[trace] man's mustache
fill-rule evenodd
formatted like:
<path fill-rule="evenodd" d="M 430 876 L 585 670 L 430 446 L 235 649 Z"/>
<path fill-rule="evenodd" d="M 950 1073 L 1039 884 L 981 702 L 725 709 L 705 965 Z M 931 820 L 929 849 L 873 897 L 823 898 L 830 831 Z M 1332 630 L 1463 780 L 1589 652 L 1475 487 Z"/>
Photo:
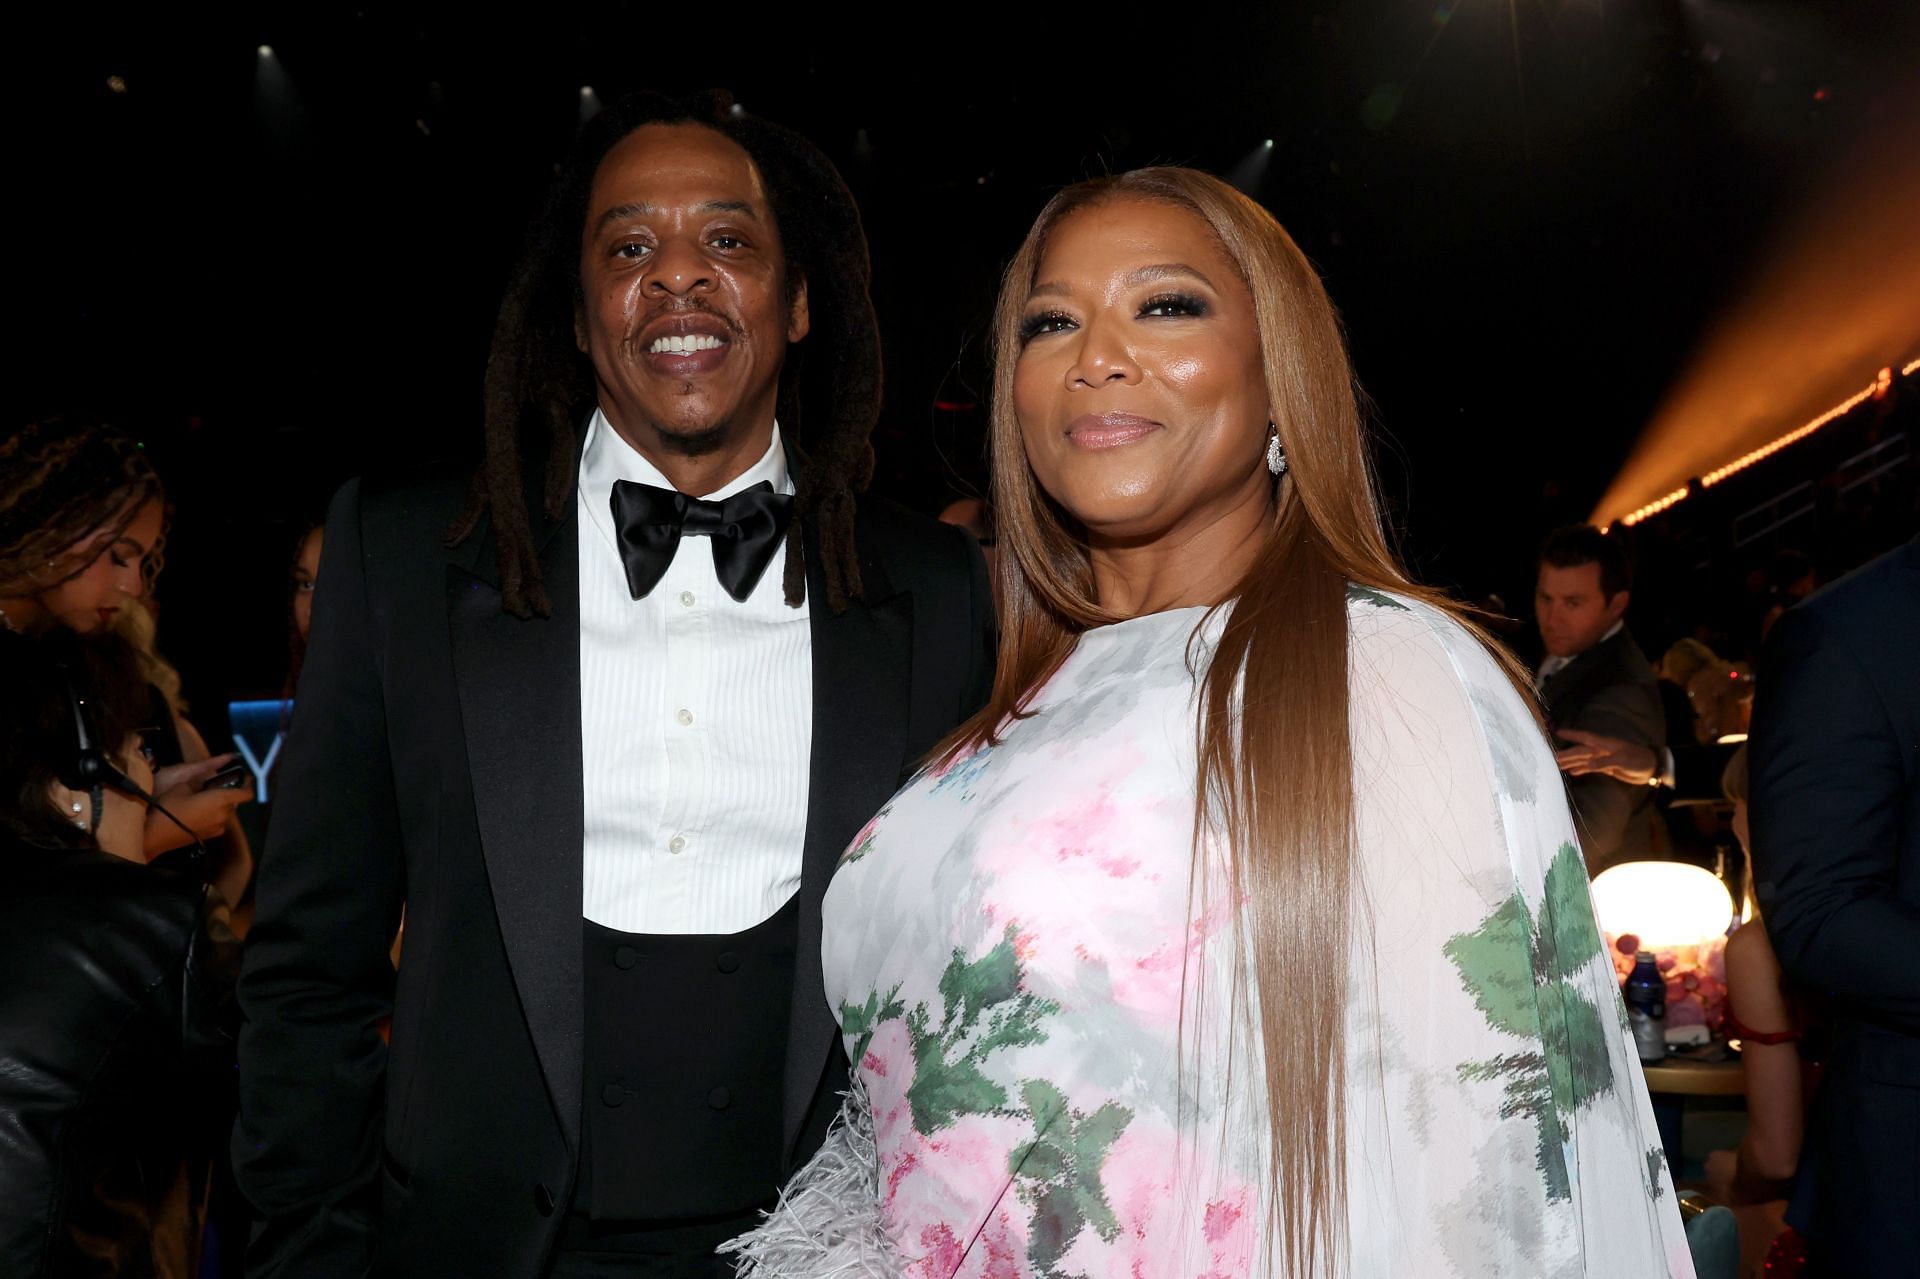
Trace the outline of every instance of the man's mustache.
<path fill-rule="evenodd" d="M 673 320 L 695 315 L 707 316 L 717 321 L 726 328 L 729 334 L 735 337 L 742 335 L 744 331 L 741 325 L 728 314 L 702 303 L 679 303 L 654 308 L 640 316 L 637 322 L 629 328 L 626 336 L 630 342 L 662 320 Z"/>

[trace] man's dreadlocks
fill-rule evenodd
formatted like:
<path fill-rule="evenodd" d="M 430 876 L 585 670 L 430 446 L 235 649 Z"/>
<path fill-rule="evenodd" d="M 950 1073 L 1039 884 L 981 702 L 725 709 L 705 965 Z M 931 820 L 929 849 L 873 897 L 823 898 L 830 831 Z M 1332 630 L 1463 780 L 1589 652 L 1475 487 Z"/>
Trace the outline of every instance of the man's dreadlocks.
<path fill-rule="evenodd" d="M 531 231 L 499 312 L 485 378 L 485 459 L 465 509 L 447 535 L 450 546 L 470 536 L 484 516 L 491 516 L 506 610 L 522 618 L 551 612 L 534 543 L 525 465 L 542 467 L 541 507 L 549 519 L 560 519 L 575 490 L 578 424 L 592 408 L 596 393 L 591 364 L 575 345 L 574 319 L 580 296 L 580 242 L 594 177 L 603 158 L 621 139 L 648 124 L 695 124 L 715 130 L 745 149 L 764 181 L 783 248 L 788 299 L 804 281 L 813 324 L 805 343 L 789 349 L 781 371 L 777 414 L 798 458 L 794 516 L 784 567 L 784 598 L 796 606 L 806 594 L 802 539 L 810 535 L 821 558 L 830 609 L 840 611 L 862 591 L 853 538 L 855 496 L 870 481 L 873 462 L 870 438 L 881 403 L 881 353 L 877 321 L 869 295 L 870 263 L 858 209 L 834 165 L 819 149 L 790 130 L 738 112 L 728 95 L 715 92 L 684 102 L 649 93 L 623 98 L 585 124 Z"/>

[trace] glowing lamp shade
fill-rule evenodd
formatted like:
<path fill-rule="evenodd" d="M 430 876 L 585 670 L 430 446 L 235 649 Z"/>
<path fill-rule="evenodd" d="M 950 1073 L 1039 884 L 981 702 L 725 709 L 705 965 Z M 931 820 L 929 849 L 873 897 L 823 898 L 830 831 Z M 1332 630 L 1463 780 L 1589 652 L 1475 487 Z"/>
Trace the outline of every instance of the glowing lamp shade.
<path fill-rule="evenodd" d="M 1632 934 L 1638 937 L 1642 949 L 1667 950 L 1681 946 L 1698 945 L 1724 934 L 1733 920 L 1733 904 L 1727 888 L 1712 872 L 1687 863 L 1642 861 L 1617 864 L 1593 879 L 1592 891 L 1600 925 L 1612 938 Z"/>

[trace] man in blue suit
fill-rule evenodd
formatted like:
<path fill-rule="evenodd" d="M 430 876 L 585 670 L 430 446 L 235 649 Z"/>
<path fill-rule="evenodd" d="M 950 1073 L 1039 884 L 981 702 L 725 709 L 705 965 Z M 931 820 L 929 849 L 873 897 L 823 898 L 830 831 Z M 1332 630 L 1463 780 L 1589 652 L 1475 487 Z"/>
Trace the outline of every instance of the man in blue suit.
<path fill-rule="evenodd" d="M 1752 849 L 1756 889 L 1775 949 L 1790 980 L 1828 1002 L 1834 1035 L 1830 1064 L 1814 1102 L 1789 1220 L 1807 1236 L 1821 1275 L 1913 1274 L 1920 1266 L 1920 941 L 1920 538 L 1815 594 L 1783 615 L 1768 638 L 1752 732 Z"/>

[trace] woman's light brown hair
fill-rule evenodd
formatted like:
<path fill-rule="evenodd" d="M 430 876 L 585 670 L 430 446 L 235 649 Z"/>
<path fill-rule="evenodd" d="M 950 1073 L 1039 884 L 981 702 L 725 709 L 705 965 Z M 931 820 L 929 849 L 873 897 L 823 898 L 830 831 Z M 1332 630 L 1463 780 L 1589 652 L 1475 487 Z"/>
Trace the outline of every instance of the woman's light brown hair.
<path fill-rule="evenodd" d="M 1523 691 L 1525 672 L 1442 594 L 1409 581 L 1383 533 L 1346 345 L 1333 306 L 1308 260 L 1270 213 L 1228 185 L 1200 172 L 1163 166 L 1085 182 L 1063 190 L 1043 210 L 1007 270 L 996 312 L 991 440 L 994 498 L 1000 523 L 995 585 L 1001 624 L 998 673 L 989 704 L 935 753 L 942 756 L 994 741 L 1090 627 L 1120 620 L 1097 599 L 1087 545 L 1074 520 L 1040 488 L 1026 460 L 1012 396 L 1021 315 L 1052 232 L 1077 211 L 1118 200 L 1156 200 L 1191 211 L 1236 263 L 1253 298 L 1268 400 L 1289 465 L 1254 563 L 1226 601 L 1233 606 L 1201 684 L 1192 908 L 1205 912 L 1205 856 L 1215 856 L 1225 889 L 1238 901 L 1231 1017 L 1258 1033 L 1271 1136 L 1265 1210 L 1268 1268 L 1299 1276 L 1340 1271 L 1345 1256 L 1345 1087 L 1347 963 L 1365 912 L 1356 907 L 1355 797 L 1349 726 L 1347 595 L 1349 583 L 1398 593 L 1442 609 L 1479 636 Z"/>

